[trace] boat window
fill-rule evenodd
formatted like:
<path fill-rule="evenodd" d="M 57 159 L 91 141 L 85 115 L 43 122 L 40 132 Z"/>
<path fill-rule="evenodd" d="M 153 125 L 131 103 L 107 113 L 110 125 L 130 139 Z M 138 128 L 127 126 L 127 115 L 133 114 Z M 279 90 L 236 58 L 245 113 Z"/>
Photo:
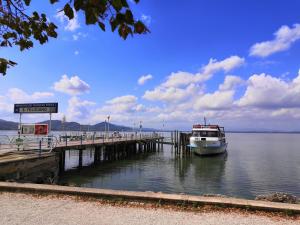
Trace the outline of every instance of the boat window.
<path fill-rule="evenodd" d="M 198 131 L 193 131 L 192 134 L 192 136 L 199 137 L 200 136 L 200 132 Z"/>
<path fill-rule="evenodd" d="M 219 132 L 217 131 L 193 131 L 192 135 L 198 137 L 219 137 Z"/>

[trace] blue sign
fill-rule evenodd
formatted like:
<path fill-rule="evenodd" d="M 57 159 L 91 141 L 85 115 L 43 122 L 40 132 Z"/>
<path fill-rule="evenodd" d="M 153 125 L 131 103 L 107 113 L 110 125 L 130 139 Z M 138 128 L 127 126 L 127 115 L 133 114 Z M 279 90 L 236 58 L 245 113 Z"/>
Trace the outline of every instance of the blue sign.
<path fill-rule="evenodd" d="M 31 103 L 27 104 L 15 104 L 14 107 L 14 113 L 58 113 L 58 103 Z"/>

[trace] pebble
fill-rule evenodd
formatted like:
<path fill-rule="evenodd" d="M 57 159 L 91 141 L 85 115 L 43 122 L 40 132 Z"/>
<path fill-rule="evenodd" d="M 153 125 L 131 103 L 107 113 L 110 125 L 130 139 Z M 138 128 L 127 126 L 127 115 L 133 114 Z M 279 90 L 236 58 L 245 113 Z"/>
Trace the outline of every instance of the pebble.
<path fill-rule="evenodd" d="M 296 196 L 288 194 L 288 193 L 287 193 L 278 192 L 274 193 L 266 195 L 260 195 L 255 198 L 255 200 L 260 200 L 264 201 L 277 202 L 286 203 L 295 204 L 299 202 L 299 201 Z"/>
<path fill-rule="evenodd" d="M 50 196 L 36 196 L 17 193 L 0 193 L 1 224 L 10 225 L 15 225 L 19 224 L 26 225 L 32 224 L 45 225 L 59 224 L 70 225 L 80 224 L 91 225 L 101 224 L 124 225 L 124 224 L 137 225 L 141 224 L 146 225 L 155 225 L 176 224 L 181 225 L 211 224 L 222 225 L 226 224 L 237 225 L 259 224 L 268 225 L 299 225 L 300 221 L 296 218 L 275 218 L 258 214 L 216 211 L 206 212 L 177 211 L 170 209 L 159 208 L 153 209 L 140 206 L 135 207 L 117 206 L 105 204 L 95 201 L 80 201 L 68 196 L 61 198 L 57 198 Z"/>

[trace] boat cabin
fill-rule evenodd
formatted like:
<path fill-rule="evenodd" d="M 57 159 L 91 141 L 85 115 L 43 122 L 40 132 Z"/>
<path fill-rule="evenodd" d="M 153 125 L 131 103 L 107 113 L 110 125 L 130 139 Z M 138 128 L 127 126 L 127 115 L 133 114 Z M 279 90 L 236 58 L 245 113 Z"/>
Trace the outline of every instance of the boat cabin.
<path fill-rule="evenodd" d="M 192 134 L 193 137 L 224 137 L 225 135 L 224 127 L 220 127 L 217 125 L 204 125 L 196 124 L 198 125 L 193 125 Z"/>

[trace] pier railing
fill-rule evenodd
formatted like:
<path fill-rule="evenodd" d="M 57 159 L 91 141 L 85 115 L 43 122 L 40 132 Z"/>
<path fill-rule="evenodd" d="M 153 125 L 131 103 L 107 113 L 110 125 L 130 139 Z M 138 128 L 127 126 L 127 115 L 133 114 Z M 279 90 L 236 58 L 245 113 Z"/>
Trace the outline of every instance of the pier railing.
<path fill-rule="evenodd" d="M 54 148 L 59 147 L 77 145 L 97 144 L 106 143 L 116 142 L 121 141 L 131 141 L 129 140 L 139 141 L 157 138 L 157 139 L 162 138 L 162 134 L 152 133 L 147 134 L 143 133 L 113 133 L 109 134 L 105 133 L 98 133 L 94 132 L 94 133 L 79 134 L 69 133 L 53 136 L 33 136 L 11 135 L 0 135 L 0 153 L 18 151 L 28 151 L 47 152 L 51 152 Z"/>
<path fill-rule="evenodd" d="M 53 147 L 54 149 L 58 143 L 58 141 L 57 137 L 53 136 L 33 136 L 11 135 L 0 135 L 0 153 L 16 151 L 40 151 L 38 152 L 52 151 Z"/>
<path fill-rule="evenodd" d="M 67 146 L 71 144 L 78 144 L 85 145 L 83 144 L 103 143 L 107 143 L 121 141 L 128 141 L 132 140 L 136 141 L 140 141 L 148 139 L 152 139 L 156 138 L 158 139 L 164 137 L 160 134 L 154 133 L 149 134 L 129 133 L 108 134 L 102 133 L 96 133 L 92 134 L 88 134 L 74 135 L 71 134 L 59 135 L 58 140 L 58 146 Z"/>

